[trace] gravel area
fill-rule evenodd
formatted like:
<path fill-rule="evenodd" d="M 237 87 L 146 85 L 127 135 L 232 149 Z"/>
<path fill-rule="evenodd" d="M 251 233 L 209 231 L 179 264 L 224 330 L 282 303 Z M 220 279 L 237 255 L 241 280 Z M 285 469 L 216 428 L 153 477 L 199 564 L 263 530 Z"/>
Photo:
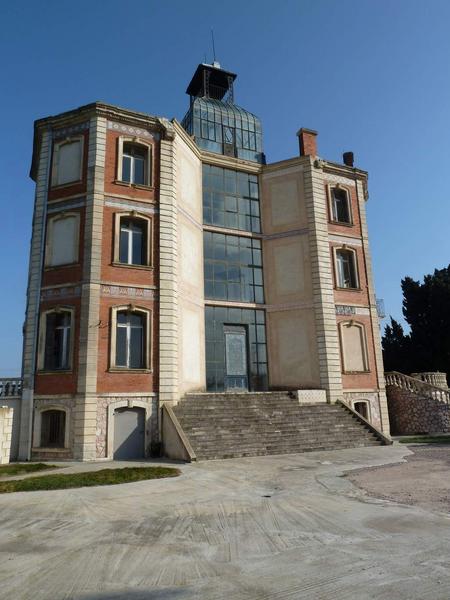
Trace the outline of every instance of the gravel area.
<path fill-rule="evenodd" d="M 450 513 L 450 445 L 408 445 L 409 450 L 414 453 L 406 457 L 406 462 L 354 471 L 346 476 L 350 481 L 371 496 L 410 505 L 415 505 L 433 511 Z"/>

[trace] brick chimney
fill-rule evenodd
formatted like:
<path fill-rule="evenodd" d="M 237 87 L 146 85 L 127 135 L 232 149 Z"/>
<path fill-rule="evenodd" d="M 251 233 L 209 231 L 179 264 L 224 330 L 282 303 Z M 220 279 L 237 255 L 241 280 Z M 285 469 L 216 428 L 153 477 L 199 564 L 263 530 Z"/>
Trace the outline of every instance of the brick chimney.
<path fill-rule="evenodd" d="M 303 156 L 309 155 L 312 156 L 317 156 L 317 143 L 316 138 L 319 132 L 306 128 L 302 128 L 296 133 L 299 138 L 300 155 Z"/>

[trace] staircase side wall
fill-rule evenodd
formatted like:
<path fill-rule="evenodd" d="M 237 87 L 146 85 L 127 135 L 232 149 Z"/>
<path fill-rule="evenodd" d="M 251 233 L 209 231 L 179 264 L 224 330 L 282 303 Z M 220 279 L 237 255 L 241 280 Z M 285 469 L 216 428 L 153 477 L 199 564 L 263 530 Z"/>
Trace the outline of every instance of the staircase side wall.
<path fill-rule="evenodd" d="M 392 435 L 407 435 L 435 433 L 445 433 L 450 432 L 450 407 L 444 402 L 416 394 L 410 391 L 394 386 L 387 386 L 386 390 L 391 430 Z"/>

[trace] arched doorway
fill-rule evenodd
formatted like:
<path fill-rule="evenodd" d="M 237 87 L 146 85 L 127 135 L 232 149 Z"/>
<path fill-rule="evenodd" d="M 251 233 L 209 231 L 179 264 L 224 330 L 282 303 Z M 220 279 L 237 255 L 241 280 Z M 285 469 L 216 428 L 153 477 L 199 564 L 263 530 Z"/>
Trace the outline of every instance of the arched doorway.
<path fill-rule="evenodd" d="M 145 455 L 145 409 L 138 407 L 123 407 L 115 409 L 113 414 L 114 424 L 114 433 L 113 458 L 116 460 L 123 460 L 142 459 Z"/>

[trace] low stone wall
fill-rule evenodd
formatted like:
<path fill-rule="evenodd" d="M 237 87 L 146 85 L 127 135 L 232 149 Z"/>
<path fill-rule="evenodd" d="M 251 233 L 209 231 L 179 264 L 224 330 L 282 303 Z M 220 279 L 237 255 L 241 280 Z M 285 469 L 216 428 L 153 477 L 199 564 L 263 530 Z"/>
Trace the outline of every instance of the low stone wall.
<path fill-rule="evenodd" d="M 0 464 L 8 464 L 10 461 L 11 445 L 13 421 L 13 409 L 10 407 L 0 405 Z"/>
<path fill-rule="evenodd" d="M 442 401 L 428 397 L 422 396 L 405 389 L 394 386 L 388 385 L 386 389 L 388 404 L 388 409 L 392 435 L 412 435 L 426 433 L 439 433 L 450 432 L 450 408 L 448 404 Z"/>

